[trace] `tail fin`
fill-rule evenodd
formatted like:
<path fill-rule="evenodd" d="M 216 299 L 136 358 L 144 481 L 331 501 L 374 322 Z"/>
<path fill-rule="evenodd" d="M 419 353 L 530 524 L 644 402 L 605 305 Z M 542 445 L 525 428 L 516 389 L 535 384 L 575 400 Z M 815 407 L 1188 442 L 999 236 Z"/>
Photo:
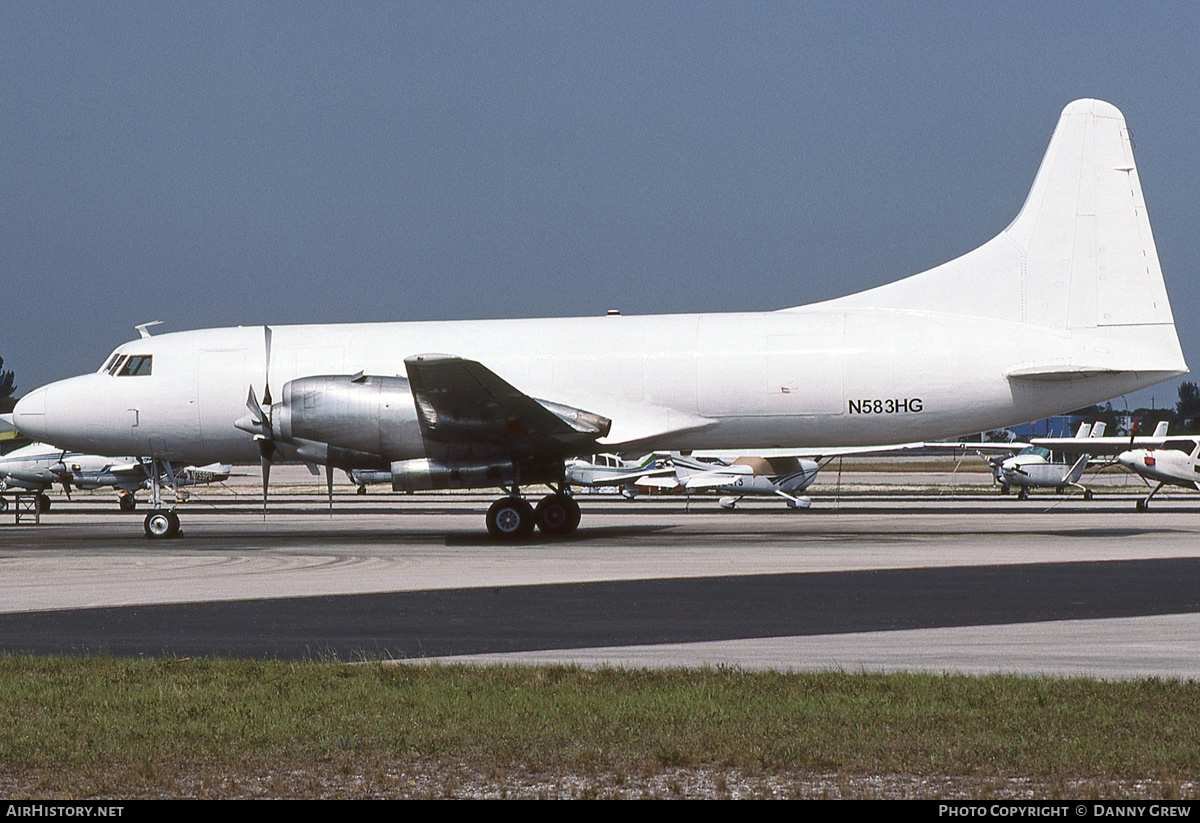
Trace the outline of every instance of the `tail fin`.
<path fill-rule="evenodd" d="M 1016 219 L 997 237 L 972 252 L 923 273 L 872 290 L 831 301 L 840 306 L 936 310 L 1064 329 L 1138 325 L 1171 326 L 1173 321 L 1124 118 L 1112 104 L 1090 99 L 1073 101 L 1063 111 L 1027 199 Z"/>
<path fill-rule="evenodd" d="M 1079 427 L 1075 436 L 1078 439 L 1084 439 L 1088 438 L 1091 430 L 1091 424 L 1086 422 L 1082 422 Z"/>
<path fill-rule="evenodd" d="M 1091 438 L 1099 438 L 1104 436 L 1106 425 L 1105 421 L 1098 421 L 1093 427 L 1091 434 Z"/>

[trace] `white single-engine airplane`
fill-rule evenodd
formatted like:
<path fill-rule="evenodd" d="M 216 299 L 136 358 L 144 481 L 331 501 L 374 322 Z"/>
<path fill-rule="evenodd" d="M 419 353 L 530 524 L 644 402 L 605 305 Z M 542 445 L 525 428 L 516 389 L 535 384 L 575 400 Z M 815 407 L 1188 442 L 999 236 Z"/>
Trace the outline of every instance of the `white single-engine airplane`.
<path fill-rule="evenodd" d="M 16 488 L 39 493 L 38 506 L 43 511 L 50 510 L 51 500 L 45 493 L 57 482 L 69 497 L 72 487 L 84 490 L 113 487 L 118 493 L 120 510 L 131 511 L 137 506 L 134 492 L 149 486 L 150 462 L 134 457 L 112 457 L 67 451 L 45 443 L 32 443 L 0 457 L 0 491 Z M 165 480 L 177 487 L 225 481 L 231 475 L 232 466 L 215 464 L 202 467 L 163 464 L 162 469 L 169 472 Z M 7 510 L 7 503 L 0 497 L 0 511 Z"/>
<path fill-rule="evenodd" d="M 563 488 L 566 459 L 593 453 L 736 449 L 748 454 L 780 447 L 889 444 L 999 428 L 1099 402 L 1186 373 L 1123 115 L 1109 103 L 1081 99 L 1064 108 L 1023 209 L 1006 229 L 980 248 L 923 273 L 843 298 L 773 312 L 222 328 L 148 336 L 119 346 L 97 372 L 44 386 L 23 398 L 13 411 L 16 427 L 31 437 L 88 452 L 130 454 L 162 461 L 241 463 L 257 459 L 263 466 L 264 501 L 272 460 L 297 460 L 337 468 L 388 469 L 395 490 L 500 487 L 504 492 L 487 514 L 488 530 L 499 536 L 527 536 L 535 523 L 547 534 L 570 533 L 579 507 Z M 179 529 L 175 512 L 158 508 L 147 516 L 147 533 L 166 537 Z M 551 489 L 535 516 L 522 491 L 542 483 Z"/>
<path fill-rule="evenodd" d="M 637 484 L 690 492 L 701 491 L 728 492 L 718 500 L 722 508 L 733 509 L 744 496 L 770 495 L 782 498 L 790 508 L 810 508 L 812 498 L 798 495 L 813 483 L 819 471 L 835 459 L 847 457 L 867 457 L 928 454 L 1004 453 L 1010 455 L 1020 450 L 1025 444 L 957 441 L 918 442 L 871 446 L 793 449 L 770 449 L 751 455 L 731 453 L 727 450 L 700 450 L 686 454 L 673 453 L 666 457 L 675 477 L 644 477 Z"/>
<path fill-rule="evenodd" d="M 713 491 L 726 493 L 718 501 L 722 508 L 733 509 L 743 497 L 769 495 L 781 498 L 789 508 L 809 508 L 812 499 L 798 495 L 814 481 L 820 467 L 816 460 L 792 456 L 782 457 L 741 456 L 731 459 L 710 458 L 706 460 L 684 454 L 671 454 L 668 459 L 673 471 L 673 477 L 645 477 L 638 480 L 638 485 L 653 485 L 671 489 L 682 489 L 685 493 Z"/>
<path fill-rule="evenodd" d="M 1200 492 L 1200 435 L 1168 435 L 1168 422 L 1161 421 L 1151 436 L 1109 437 L 1089 441 L 1089 452 L 1095 454 L 1114 454 L 1116 463 L 1156 484 L 1145 498 L 1137 501 L 1136 508 L 1141 510 L 1147 509 L 1152 498 L 1166 485 L 1174 485 Z M 1067 452 L 1080 447 L 1072 442 L 1054 438 L 1036 438 L 1031 442 Z"/>
<path fill-rule="evenodd" d="M 994 458 L 989 459 L 996 480 L 1000 485 L 1002 494 L 1007 494 L 1012 487 L 1018 488 L 1018 499 L 1027 499 L 1030 488 L 1052 488 L 1060 492 L 1069 486 L 1077 488 L 1084 492 L 1085 499 L 1092 499 L 1093 493 L 1079 482 L 1091 456 L 1087 450 L 1087 444 L 1096 442 L 1103 434 L 1105 423 L 1099 422 L 1094 425 L 1081 423 L 1075 437 L 1070 439 L 1072 450 L 1052 449 L 1040 443 L 1026 446 L 1014 455 L 1002 460 Z M 1071 461 L 1054 460 L 1054 452 L 1079 454 Z M 1067 442 L 1061 438 L 1055 438 L 1056 442 Z"/>

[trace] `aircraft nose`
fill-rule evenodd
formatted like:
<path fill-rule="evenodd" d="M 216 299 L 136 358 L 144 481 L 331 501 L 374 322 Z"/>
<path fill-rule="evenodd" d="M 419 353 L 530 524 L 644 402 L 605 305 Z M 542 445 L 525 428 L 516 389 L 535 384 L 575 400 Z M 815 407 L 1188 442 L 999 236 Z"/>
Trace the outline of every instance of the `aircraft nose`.
<path fill-rule="evenodd" d="M 13 424 L 22 434 L 35 440 L 64 445 L 75 436 L 81 427 L 77 418 L 82 411 L 86 418 L 86 408 L 80 408 L 78 401 L 87 397 L 79 382 L 82 378 L 73 378 L 38 388 L 18 401 L 13 412 Z"/>
<path fill-rule="evenodd" d="M 43 440 L 45 424 L 45 401 L 48 387 L 41 387 L 26 395 L 17 402 L 12 413 L 13 424 L 22 434 L 35 440 Z"/>

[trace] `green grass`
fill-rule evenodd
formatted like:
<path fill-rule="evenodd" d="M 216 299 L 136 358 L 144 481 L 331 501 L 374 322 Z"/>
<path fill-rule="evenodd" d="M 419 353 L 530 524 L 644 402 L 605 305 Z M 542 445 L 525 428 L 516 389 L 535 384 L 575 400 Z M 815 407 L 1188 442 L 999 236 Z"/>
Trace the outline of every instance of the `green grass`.
<path fill-rule="evenodd" d="M 653 671 L 607 669 L 244 662 L 0 657 L 0 792 L 7 796 L 338 796 L 456 794 L 464 773 L 503 783 L 507 775 L 582 775 L 587 780 L 611 783 L 675 770 L 802 777 L 806 775 L 898 775 L 964 779 L 976 787 L 1020 777 L 1059 787 L 1080 780 L 1099 786 L 1148 780 L 1167 787 L 1189 784 L 1200 775 L 1200 684 L 1156 679 L 1123 682 L 1013 677 L 762 673 L 728 669 Z M 417 792 L 414 775 L 438 775 Z"/>

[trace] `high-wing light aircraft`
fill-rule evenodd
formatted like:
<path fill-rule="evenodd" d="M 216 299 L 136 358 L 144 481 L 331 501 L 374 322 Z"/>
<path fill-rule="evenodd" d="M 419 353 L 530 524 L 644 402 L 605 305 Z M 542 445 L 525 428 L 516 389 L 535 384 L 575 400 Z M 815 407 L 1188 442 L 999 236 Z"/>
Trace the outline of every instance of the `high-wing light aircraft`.
<path fill-rule="evenodd" d="M 1090 458 L 1087 448 L 1088 444 L 1103 436 L 1105 424 L 1100 421 L 1093 426 L 1082 422 L 1071 443 L 1079 448 L 1073 448 L 1070 453 L 1078 456 L 1069 461 L 1056 460 L 1052 449 L 1040 444 L 1026 446 L 1016 454 L 1003 460 L 989 459 L 995 478 L 1000 485 L 1002 494 L 1007 494 L 1012 487 L 1017 487 L 1019 499 L 1027 499 L 1030 488 L 1052 488 L 1060 492 L 1069 486 L 1077 488 L 1084 492 L 1085 499 L 1092 499 L 1093 493 L 1079 482 Z"/>
<path fill-rule="evenodd" d="M 727 450 L 700 450 L 686 454 L 672 453 L 667 458 L 675 477 L 643 477 L 637 484 L 691 492 L 706 490 L 729 492 L 718 501 L 723 508 L 732 509 L 744 497 L 750 495 L 773 495 L 783 499 L 790 508 L 810 508 L 812 501 L 808 496 L 797 496 L 812 484 L 820 470 L 832 460 L 845 457 L 869 457 L 887 455 L 963 455 L 969 452 L 1012 455 L 1026 444 L 958 441 L 919 442 L 872 446 L 790 449 L 771 449 L 750 455 L 732 453 Z"/>
<path fill-rule="evenodd" d="M 69 496 L 72 488 L 84 489 L 112 488 L 118 491 L 121 511 L 132 511 L 136 506 L 135 491 L 146 488 L 149 482 L 150 463 L 134 457 L 111 457 L 67 451 L 45 443 L 33 443 L 0 457 L 0 491 L 14 488 L 41 493 L 37 502 L 42 511 L 48 511 L 52 501 L 44 494 L 57 482 Z M 221 482 L 230 476 L 233 467 L 227 465 L 191 466 L 172 466 L 165 464 L 162 468 L 171 470 L 166 482 L 170 483 L 173 476 L 175 487 Z M 0 497 L 0 512 L 8 507 Z"/>
<path fill-rule="evenodd" d="M 1156 484 L 1145 498 L 1137 501 L 1137 510 L 1147 509 L 1151 499 L 1167 484 L 1200 491 L 1200 435 L 1168 435 L 1168 422 L 1161 421 L 1152 436 L 1108 437 L 1089 441 L 1089 452 L 1096 454 L 1115 454 L 1115 462 L 1145 479 Z M 1054 438 L 1036 438 L 1032 442 L 1067 452 L 1079 446 Z"/>
<path fill-rule="evenodd" d="M 14 410 L 15 425 L 29 436 L 83 451 L 140 455 L 156 461 L 262 463 L 265 492 L 273 460 L 299 460 L 324 466 L 331 486 L 333 468 L 388 469 L 395 490 L 498 487 L 504 492 L 487 513 L 488 530 L 499 536 L 527 536 L 536 522 L 547 535 L 572 531 L 579 505 L 564 491 L 565 461 L 575 456 L 602 452 L 638 453 L 710 448 L 756 451 L 791 446 L 868 445 L 924 440 L 998 428 L 1088 405 L 1186 373 L 1123 115 L 1109 103 L 1081 99 L 1064 108 L 1023 209 L 1004 231 L 976 250 L 915 276 L 845 297 L 773 312 L 208 329 L 144 337 L 116 348 L 97 372 L 47 385 L 22 398 Z M 177 516 L 162 510 L 148 514 L 167 536 L 178 529 Z M 523 493 L 540 484 L 550 488 L 536 515 Z"/>

